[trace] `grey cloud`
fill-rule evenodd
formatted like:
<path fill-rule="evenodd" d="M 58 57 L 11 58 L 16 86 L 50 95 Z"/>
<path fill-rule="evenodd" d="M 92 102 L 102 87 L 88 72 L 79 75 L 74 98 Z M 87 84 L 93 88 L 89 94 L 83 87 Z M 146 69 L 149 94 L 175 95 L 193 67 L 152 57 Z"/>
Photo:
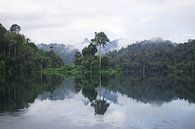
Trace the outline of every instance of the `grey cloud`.
<path fill-rule="evenodd" d="M 123 38 L 127 38 L 131 41 L 146 39 L 149 39 L 153 37 L 163 37 L 163 38 L 180 42 L 185 41 L 189 38 L 195 38 L 195 23 L 194 25 L 195 17 L 194 13 L 195 11 L 195 0 L 105 0 L 59 0 L 54 2 L 53 0 L 18 0 L 17 3 L 13 0 L 7 0 L 5 1 L 0 1 L 0 14 L 1 18 L 0 20 L 7 28 L 14 23 L 20 24 L 22 28 L 22 33 L 25 33 L 29 37 L 36 42 L 68 42 L 74 44 L 80 42 L 85 38 L 93 37 L 94 31 L 105 31 L 111 39 Z M 15 3 L 10 6 L 10 3 Z"/>

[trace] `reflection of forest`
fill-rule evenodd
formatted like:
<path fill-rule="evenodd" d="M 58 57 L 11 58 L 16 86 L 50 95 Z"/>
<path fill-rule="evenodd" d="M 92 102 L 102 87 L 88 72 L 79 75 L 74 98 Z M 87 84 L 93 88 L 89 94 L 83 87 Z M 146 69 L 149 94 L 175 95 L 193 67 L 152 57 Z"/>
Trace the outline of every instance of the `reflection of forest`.
<path fill-rule="evenodd" d="M 189 101 L 190 102 L 195 102 L 195 81 L 191 78 L 183 78 L 159 76 L 160 77 L 148 77 L 144 79 L 142 77 L 138 76 L 127 76 L 101 77 L 101 82 L 99 81 L 99 77 L 96 75 L 86 75 L 88 76 L 83 76 L 75 79 L 75 89 L 78 91 L 82 90 L 82 94 L 90 100 L 91 104 L 94 108 L 95 110 L 95 114 L 104 114 L 109 106 L 109 104 L 106 100 L 102 94 L 97 92 L 97 87 L 99 87 L 99 83 L 101 83 L 101 87 L 109 90 L 111 91 L 118 92 L 132 98 L 142 102 L 149 103 L 161 104 L 165 102 L 168 102 L 174 99 L 184 99 Z M 97 95 L 101 95 L 103 96 L 101 100 L 97 99 Z"/>
<path fill-rule="evenodd" d="M 55 89 L 56 85 L 58 85 L 63 82 L 63 78 L 59 76 L 53 76 L 45 77 L 47 76 L 42 76 L 39 74 L 30 74 L 32 75 L 16 76 L 7 78 L 3 81 L 0 84 L 0 112 L 7 111 L 14 111 L 18 109 L 22 109 L 29 106 L 29 103 L 33 103 L 38 94 L 39 94 L 45 91 L 50 91 L 54 89 Z"/>
<path fill-rule="evenodd" d="M 52 101 L 59 100 L 63 100 L 67 98 L 72 98 L 72 96 L 75 92 L 74 85 L 74 81 L 70 79 L 64 78 L 63 82 L 60 84 L 54 87 L 56 87 L 55 89 L 51 91 L 47 91 L 47 90 L 37 96 L 37 99 L 43 100 L 48 99 Z"/>
<path fill-rule="evenodd" d="M 195 79 L 189 78 L 179 77 L 181 78 L 175 77 L 166 77 L 162 76 L 156 77 L 158 76 L 153 77 L 149 77 L 145 79 L 140 78 L 142 77 L 136 76 L 126 76 L 122 77 L 117 77 L 119 78 L 114 77 L 109 80 L 109 85 L 110 90 L 117 91 L 118 91 L 123 94 L 125 94 L 132 98 L 136 99 L 136 100 L 148 103 L 154 103 L 158 104 L 171 101 L 171 100 L 179 98 L 180 99 L 184 99 L 189 101 L 190 102 L 195 102 Z"/>
<path fill-rule="evenodd" d="M 109 77 L 101 76 L 97 74 L 92 74 L 88 75 L 85 75 L 74 78 L 74 81 L 70 79 L 65 79 L 61 77 L 57 76 L 52 76 L 48 77 L 37 75 L 30 75 L 26 77 L 10 77 L 0 82 L 0 112 L 7 111 L 14 111 L 18 109 L 22 109 L 28 107 L 29 103 L 33 103 L 37 95 L 39 99 L 62 100 L 69 96 L 73 93 L 77 92 L 81 92 L 83 96 L 89 100 L 90 104 L 94 109 L 95 114 L 104 114 L 110 106 L 109 102 L 118 103 L 119 100 L 116 92 L 126 95 L 131 98 L 135 99 L 142 102 L 149 103 L 161 104 L 178 98 L 187 100 L 193 103 L 195 102 L 195 79 L 189 78 L 166 77 L 162 76 L 156 77 L 147 77 L 146 79 L 136 76 L 115 76 Z"/>
<path fill-rule="evenodd" d="M 97 91 L 97 87 L 102 87 L 106 86 L 108 81 L 106 78 L 102 79 L 102 77 L 103 76 L 95 74 L 97 75 L 87 75 L 77 78 L 75 78 L 75 90 L 76 88 L 79 92 L 79 89 L 83 91 L 82 92 L 83 96 L 88 98 L 91 103 L 91 106 L 94 107 L 95 114 L 98 114 L 103 115 L 107 110 L 109 106 L 109 104 L 102 94 L 101 93 L 103 89 L 101 88 L 99 88 L 99 91 Z"/>

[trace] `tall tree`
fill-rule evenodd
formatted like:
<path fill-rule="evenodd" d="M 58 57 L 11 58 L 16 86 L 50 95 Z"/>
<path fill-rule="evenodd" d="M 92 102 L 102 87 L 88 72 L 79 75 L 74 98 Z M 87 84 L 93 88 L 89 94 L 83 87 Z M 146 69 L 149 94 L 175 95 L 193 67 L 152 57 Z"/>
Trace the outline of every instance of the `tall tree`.
<path fill-rule="evenodd" d="M 104 47 L 109 41 L 110 43 L 110 41 L 104 32 L 98 32 L 100 33 L 95 32 L 95 38 L 90 40 L 93 42 L 91 43 L 97 44 L 95 45 L 99 46 L 99 65 L 101 69 L 101 47 Z"/>

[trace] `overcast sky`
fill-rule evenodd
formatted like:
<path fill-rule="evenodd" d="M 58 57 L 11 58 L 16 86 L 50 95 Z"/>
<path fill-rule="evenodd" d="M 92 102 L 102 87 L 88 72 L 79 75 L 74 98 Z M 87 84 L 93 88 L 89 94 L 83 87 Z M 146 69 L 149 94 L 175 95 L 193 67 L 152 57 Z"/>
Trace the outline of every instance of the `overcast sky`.
<path fill-rule="evenodd" d="M 195 38 L 195 0 L 0 0 L 0 23 L 9 28 L 11 24 L 16 23 L 21 26 L 22 30 L 21 32 L 31 39 L 33 42 L 37 43 L 46 42 L 44 43 L 59 42 L 73 44 L 77 44 L 81 42 L 86 38 L 93 38 L 95 31 L 104 31 L 111 40 L 121 38 L 127 39 L 132 42 L 156 37 L 160 37 L 177 42 L 182 42 L 187 40 L 190 38 Z"/>

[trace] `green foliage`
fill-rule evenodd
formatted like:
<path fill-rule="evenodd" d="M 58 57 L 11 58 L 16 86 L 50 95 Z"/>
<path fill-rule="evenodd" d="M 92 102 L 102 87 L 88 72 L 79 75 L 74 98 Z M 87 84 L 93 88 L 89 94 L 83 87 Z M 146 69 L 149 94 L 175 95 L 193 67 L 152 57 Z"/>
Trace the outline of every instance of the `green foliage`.
<path fill-rule="evenodd" d="M 93 56 L 97 53 L 97 49 L 96 45 L 95 45 L 91 43 L 90 43 L 88 47 L 85 47 L 82 51 L 82 55 L 85 56 Z"/>
<path fill-rule="evenodd" d="M 107 56 L 102 58 L 99 54 L 99 60 L 96 54 L 98 52 L 97 47 L 99 44 L 100 48 L 105 45 L 109 40 L 105 34 L 103 33 L 105 32 L 98 32 L 100 33 L 95 33 L 95 38 L 91 40 L 92 42 L 86 47 L 82 50 L 82 54 L 79 52 L 78 51 L 75 55 L 75 59 L 74 64 L 82 69 L 82 71 L 86 71 L 91 72 L 100 71 L 102 67 L 104 69 L 108 68 L 108 64 L 109 64 Z M 101 61 L 102 59 L 102 63 Z M 101 52 L 101 49 L 100 50 Z"/>
<path fill-rule="evenodd" d="M 75 53 L 75 57 L 74 64 L 77 65 L 81 65 L 81 58 L 82 56 L 80 52 L 79 51 Z"/>
<path fill-rule="evenodd" d="M 2 60 L 0 60 L 0 69 L 1 73 L 0 74 L 5 74 L 6 70 L 5 72 L 5 62 Z"/>
<path fill-rule="evenodd" d="M 95 54 L 97 53 L 97 50 L 96 45 L 95 45 L 91 43 L 90 43 L 88 47 L 85 47 L 82 51 L 82 55 L 80 52 L 76 52 L 75 56 L 75 60 L 74 61 L 75 65 L 81 68 L 82 69 L 84 70 L 82 71 L 97 71 L 99 60 L 98 62 L 98 58 Z"/>
<path fill-rule="evenodd" d="M 174 44 L 169 41 L 157 41 L 153 42 L 151 41 L 145 40 L 128 46 L 117 51 L 113 51 L 107 54 L 106 55 L 106 56 L 109 60 L 109 67 L 113 69 L 118 69 L 119 67 L 121 72 L 128 74 L 144 75 L 166 75 L 170 73 L 182 74 L 186 74 L 191 76 L 194 74 L 195 66 L 194 67 L 195 61 L 195 40 L 190 40 L 186 43 L 178 44 L 179 45 Z"/>
<path fill-rule="evenodd" d="M 74 62 L 74 56 L 75 54 L 78 50 L 74 48 L 70 45 L 60 44 L 56 43 L 46 44 L 41 43 L 43 44 L 37 44 L 36 46 L 41 49 L 47 52 L 47 51 L 51 51 L 51 49 L 53 50 L 56 55 L 60 56 L 60 57 L 64 62 L 65 65 L 73 64 Z"/>
<path fill-rule="evenodd" d="M 6 67 L 4 66 L 6 66 L 4 61 L 2 60 L 0 60 L 0 84 L 5 81 L 5 79 Z"/>
<path fill-rule="evenodd" d="M 53 51 L 45 52 L 41 51 L 43 50 L 38 49 L 34 43 L 30 42 L 30 40 L 23 35 L 19 34 L 19 30 L 21 30 L 21 28 L 17 25 L 12 25 L 12 26 L 8 32 L 0 23 L 0 60 L 4 61 L 5 67 L 5 71 L 7 75 L 16 73 L 21 74 L 28 72 L 37 71 L 39 71 L 44 68 L 53 67 L 59 67 L 63 65 L 63 61 L 57 56 L 55 55 Z"/>
<path fill-rule="evenodd" d="M 103 46 L 104 47 L 108 41 L 109 42 L 110 42 L 108 38 L 104 32 L 98 32 L 100 33 L 95 32 L 95 38 L 90 40 L 92 41 L 92 43 L 96 44 L 98 46 Z"/>

